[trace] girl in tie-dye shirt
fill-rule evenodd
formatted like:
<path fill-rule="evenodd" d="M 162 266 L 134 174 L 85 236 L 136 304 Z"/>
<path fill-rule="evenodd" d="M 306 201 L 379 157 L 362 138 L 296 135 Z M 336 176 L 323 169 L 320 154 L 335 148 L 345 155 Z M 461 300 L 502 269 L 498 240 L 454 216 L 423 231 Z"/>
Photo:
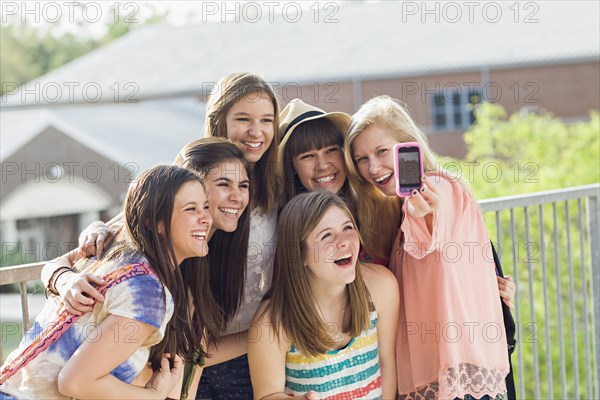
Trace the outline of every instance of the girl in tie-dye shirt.
<path fill-rule="evenodd" d="M 0 399 L 62 398 L 166 398 L 182 375 L 181 355 L 184 360 L 195 361 L 202 339 L 198 326 L 202 326 L 202 310 L 196 305 L 194 313 L 189 313 L 188 302 L 195 290 L 188 283 L 190 277 L 197 273 L 208 250 L 207 244 L 212 221 L 207 211 L 206 197 L 199 176 L 185 169 L 174 166 L 158 166 L 143 173 L 129 189 L 124 207 L 126 227 L 110 250 L 98 260 L 77 263 L 78 269 L 104 276 L 108 287 L 104 302 L 95 304 L 91 313 L 83 315 L 59 337 L 50 336 L 48 340 L 39 342 L 40 349 L 44 342 L 52 341 L 52 344 L 18 370 L 0 386 Z M 43 329 L 65 322 L 59 316 L 65 307 L 57 297 L 51 297 L 47 302 L 18 349 L 10 355 L 1 373 L 14 370 L 15 360 L 31 344 L 38 345 L 37 336 L 44 337 Z M 144 388 L 132 384 L 133 380 L 149 361 L 155 372 Z M 55 261 L 61 265 L 71 265 L 75 257 L 73 251 Z M 113 284 L 107 274 L 128 270 Z M 172 315 L 177 316 L 177 323 L 170 325 Z"/>

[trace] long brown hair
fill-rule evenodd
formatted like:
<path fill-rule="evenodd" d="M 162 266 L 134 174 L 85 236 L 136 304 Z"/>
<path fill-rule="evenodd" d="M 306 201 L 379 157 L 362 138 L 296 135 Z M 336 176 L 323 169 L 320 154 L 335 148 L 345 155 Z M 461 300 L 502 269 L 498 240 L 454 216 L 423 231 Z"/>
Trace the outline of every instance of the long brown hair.
<path fill-rule="evenodd" d="M 176 195 L 184 184 L 191 181 L 201 181 L 200 176 L 190 170 L 175 166 L 159 165 L 143 172 L 129 187 L 124 204 L 125 227 L 119 235 L 119 241 L 114 243 L 109 250 L 91 268 L 96 268 L 102 263 L 108 260 L 127 260 L 137 252 L 141 252 L 146 258 L 152 269 L 163 286 L 163 294 L 166 298 L 165 287 L 172 296 L 174 304 L 174 315 L 167 324 L 163 339 L 151 348 L 149 360 L 154 370 L 158 370 L 163 353 L 178 354 L 187 362 L 198 362 L 197 356 L 205 357 L 206 353 L 202 346 L 204 328 L 210 319 L 206 304 L 194 300 L 194 312 L 190 311 L 189 299 L 195 297 L 196 293 L 206 287 L 194 287 L 189 279 L 185 278 L 186 262 L 190 271 L 186 272 L 191 276 L 198 276 L 203 272 L 202 261 L 205 257 L 188 258 L 179 266 L 177 265 L 170 227 Z M 159 223 L 165 235 L 159 234 Z"/>
<path fill-rule="evenodd" d="M 227 322 L 233 318 L 243 299 L 244 293 L 246 274 L 249 227 L 249 207 L 246 208 L 238 220 L 237 229 L 233 232 L 225 232 L 221 230 L 216 230 L 209 242 L 210 250 L 208 257 L 209 265 L 207 278 L 210 283 L 210 290 L 217 305 L 211 308 L 212 322 L 217 322 L 217 331 L 222 331 L 225 327 Z M 229 161 L 240 161 L 249 177 L 249 166 L 244 157 L 243 151 L 227 139 L 218 137 L 208 137 L 187 143 L 175 159 L 175 164 L 193 169 L 203 177 L 223 163 Z"/>
<path fill-rule="evenodd" d="M 340 207 L 354 223 L 354 219 L 345 202 L 337 195 L 324 191 L 316 191 L 301 194 L 293 198 L 283 209 L 279 217 L 278 230 L 278 244 L 276 252 L 275 271 L 274 278 L 271 290 L 267 296 L 270 300 L 264 311 L 269 313 L 277 336 L 281 337 L 279 329 L 283 329 L 288 338 L 306 355 L 315 355 L 322 354 L 334 347 L 335 343 L 330 336 L 329 328 L 316 308 L 314 292 L 310 283 L 309 271 L 305 264 L 309 249 L 306 242 L 307 238 L 330 208 Z M 369 327 L 369 295 L 360 271 L 360 263 L 356 262 L 356 276 L 353 282 L 346 286 L 346 291 L 349 317 L 342 328 L 343 332 L 355 337 Z"/>
<path fill-rule="evenodd" d="M 204 130 L 205 136 L 228 137 L 226 119 L 227 113 L 235 103 L 247 95 L 264 93 L 270 98 L 274 109 L 273 132 L 273 140 L 268 150 L 254 165 L 252 173 L 252 183 L 251 190 L 253 202 L 265 211 L 277 206 L 277 187 L 275 183 L 277 178 L 276 168 L 279 139 L 278 129 L 279 125 L 279 105 L 273 88 L 263 79 L 257 75 L 244 72 L 236 72 L 223 77 L 215 86 L 207 101 Z"/>

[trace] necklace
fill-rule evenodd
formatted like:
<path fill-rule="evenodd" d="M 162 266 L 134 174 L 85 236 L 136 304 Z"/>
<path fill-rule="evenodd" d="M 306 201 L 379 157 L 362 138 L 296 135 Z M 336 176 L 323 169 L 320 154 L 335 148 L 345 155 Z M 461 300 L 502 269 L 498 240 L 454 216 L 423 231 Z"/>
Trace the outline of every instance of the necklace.
<path fill-rule="evenodd" d="M 341 309 L 341 327 L 332 322 L 326 322 L 327 327 L 327 331 L 330 339 L 334 341 L 336 344 L 341 342 L 346 338 L 342 331 L 345 318 L 345 312 L 348 304 L 344 304 Z M 319 310 L 323 319 L 326 319 L 318 301 L 316 301 Z"/>

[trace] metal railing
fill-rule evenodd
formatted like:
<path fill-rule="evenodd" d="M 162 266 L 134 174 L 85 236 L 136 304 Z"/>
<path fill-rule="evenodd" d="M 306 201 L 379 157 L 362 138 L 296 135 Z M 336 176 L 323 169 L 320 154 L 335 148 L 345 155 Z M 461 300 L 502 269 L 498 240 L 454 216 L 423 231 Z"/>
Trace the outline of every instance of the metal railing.
<path fill-rule="evenodd" d="M 518 398 L 600 398 L 599 374 L 600 350 L 600 279 L 599 204 L 600 184 L 551 191 L 485 200 L 479 202 L 486 216 L 489 231 L 498 248 L 505 274 L 511 274 L 517 285 L 514 314 L 517 325 L 517 348 L 513 358 Z"/>
<path fill-rule="evenodd" d="M 599 370 L 600 354 L 600 257 L 599 208 L 600 184 L 595 184 L 558 190 L 484 200 L 480 202 L 493 240 L 497 247 L 506 274 L 511 274 L 517 285 L 514 314 L 517 325 L 517 349 L 513 357 L 518 398 L 600 398 Z M 39 279 L 42 264 L 38 263 L 4 268 L 0 270 L 0 285 L 19 283 L 21 288 L 22 313 L 25 330 L 29 327 L 29 318 L 26 285 L 27 280 Z M 2 356 L 2 343 L 0 343 L 0 360 Z"/>

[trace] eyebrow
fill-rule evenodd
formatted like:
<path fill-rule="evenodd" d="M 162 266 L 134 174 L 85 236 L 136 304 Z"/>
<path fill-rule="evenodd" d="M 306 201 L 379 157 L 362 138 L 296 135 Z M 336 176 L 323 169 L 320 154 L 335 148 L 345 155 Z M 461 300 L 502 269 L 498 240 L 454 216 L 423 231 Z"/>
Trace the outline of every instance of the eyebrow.
<path fill-rule="evenodd" d="M 232 179 L 225 177 L 220 177 L 216 179 L 212 182 L 224 181 L 230 183 L 234 183 Z M 246 179 L 239 182 L 240 183 L 248 183 L 250 182 L 249 179 Z"/>
<path fill-rule="evenodd" d="M 250 114 L 246 112 L 241 111 L 233 114 L 235 116 L 242 116 L 242 115 L 246 116 L 250 115 Z M 262 115 L 262 117 L 274 117 L 274 115 L 273 113 L 270 113 Z"/>
<path fill-rule="evenodd" d="M 331 229 L 332 228 L 328 227 L 320 231 L 320 232 L 315 236 L 320 237 L 322 233 Z M 353 222 L 349 219 L 340 225 L 344 226 L 349 223 L 351 223 Z"/>

